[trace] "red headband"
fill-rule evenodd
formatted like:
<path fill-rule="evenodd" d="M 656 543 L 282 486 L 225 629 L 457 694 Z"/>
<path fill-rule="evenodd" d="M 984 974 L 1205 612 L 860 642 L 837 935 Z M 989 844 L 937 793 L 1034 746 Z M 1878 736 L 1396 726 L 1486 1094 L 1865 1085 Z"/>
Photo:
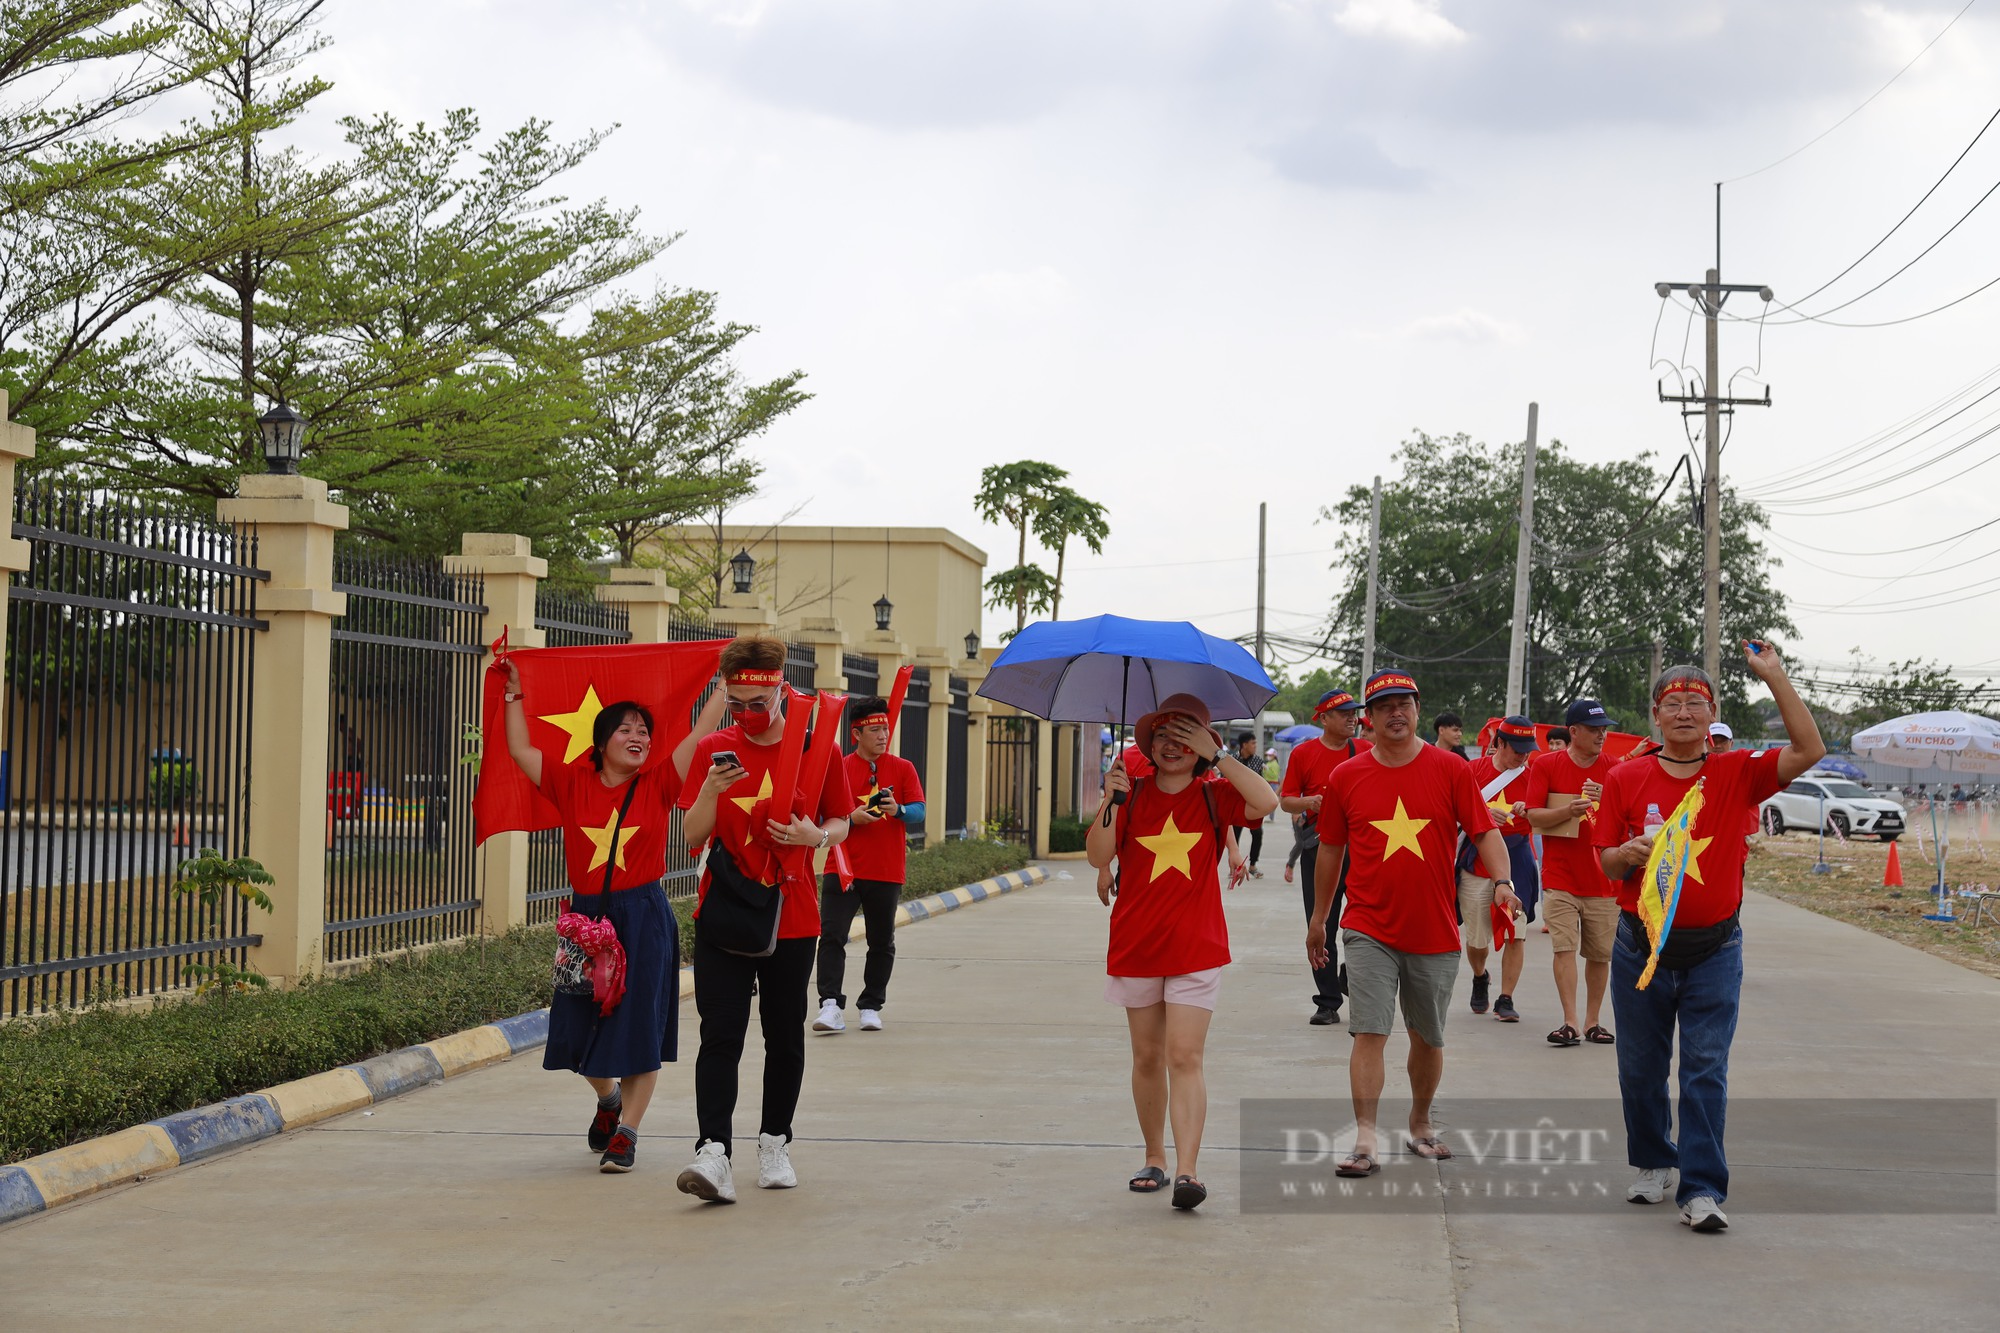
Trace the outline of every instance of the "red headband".
<path fill-rule="evenodd" d="M 781 669 L 764 670 L 760 669 L 744 669 L 727 676 L 727 683 L 756 686 L 771 686 L 783 683 L 783 673 Z"/>
<path fill-rule="evenodd" d="M 1697 694 L 1713 706 L 1714 697 L 1711 687 L 1706 682 L 1690 677 L 1681 677 L 1664 682 L 1655 697 L 1655 704 L 1668 693 L 1681 692 Z"/>
<path fill-rule="evenodd" d="M 861 728 L 873 725 L 889 726 L 889 718 L 886 712 L 875 712 L 862 717 L 850 724 L 854 727 Z"/>

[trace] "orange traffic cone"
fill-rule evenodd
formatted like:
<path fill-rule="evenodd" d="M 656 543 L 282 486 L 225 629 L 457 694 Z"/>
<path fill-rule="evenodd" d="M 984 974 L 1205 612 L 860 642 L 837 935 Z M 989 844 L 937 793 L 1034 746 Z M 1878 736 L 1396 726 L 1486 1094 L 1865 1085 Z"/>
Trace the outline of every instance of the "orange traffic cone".
<path fill-rule="evenodd" d="M 1893 841 L 1889 843 L 1888 859 L 1885 868 L 1883 887 L 1904 887 L 1899 854 L 1898 844 Z"/>
<path fill-rule="evenodd" d="M 178 848 L 191 848 L 191 843 L 187 819 L 184 817 L 176 820 L 170 840 L 170 846 Z"/>

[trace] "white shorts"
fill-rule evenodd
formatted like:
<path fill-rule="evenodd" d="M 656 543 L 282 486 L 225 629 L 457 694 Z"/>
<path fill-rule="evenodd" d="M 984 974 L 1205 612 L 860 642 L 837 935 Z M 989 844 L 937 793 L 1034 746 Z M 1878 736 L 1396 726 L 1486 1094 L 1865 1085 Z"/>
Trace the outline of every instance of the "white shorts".
<path fill-rule="evenodd" d="M 1213 1011 L 1219 994 L 1221 967 L 1164 977 L 1132 977 L 1108 976 L 1104 996 L 1106 1001 L 1129 1009 L 1149 1007 L 1162 1002 L 1187 1005 Z"/>

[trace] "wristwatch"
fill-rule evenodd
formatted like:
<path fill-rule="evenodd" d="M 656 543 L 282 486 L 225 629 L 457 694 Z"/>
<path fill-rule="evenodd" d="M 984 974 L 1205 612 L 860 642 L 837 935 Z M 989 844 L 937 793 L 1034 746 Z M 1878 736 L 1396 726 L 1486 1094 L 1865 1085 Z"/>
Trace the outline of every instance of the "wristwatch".
<path fill-rule="evenodd" d="M 1512 889 L 1514 886 L 1512 879 L 1496 879 L 1492 882 L 1496 888 L 1502 885 L 1504 885 Z"/>
<path fill-rule="evenodd" d="M 1213 766 L 1219 766 L 1220 762 L 1225 758 L 1230 757 L 1230 753 L 1227 749 L 1219 748 L 1210 761 Z"/>
<path fill-rule="evenodd" d="M 503 692 L 503 701 L 508 702 L 516 702 L 524 700 L 525 697 L 524 692 L 510 692 Z"/>
<path fill-rule="evenodd" d="M 821 830 L 821 837 L 816 850 L 824 850 L 828 845 L 830 838 L 830 828 L 823 827 Z"/>

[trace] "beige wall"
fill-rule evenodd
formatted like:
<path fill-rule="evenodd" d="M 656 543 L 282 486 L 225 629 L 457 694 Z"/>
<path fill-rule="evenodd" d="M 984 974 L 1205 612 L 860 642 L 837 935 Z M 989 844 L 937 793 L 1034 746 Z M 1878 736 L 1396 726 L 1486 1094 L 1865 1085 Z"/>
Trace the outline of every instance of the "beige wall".
<path fill-rule="evenodd" d="M 836 621 L 856 651 L 864 635 L 874 627 L 873 603 L 886 592 L 894 607 L 891 629 L 896 639 L 918 651 L 932 647 L 954 662 L 964 659 L 964 635 L 980 627 L 986 552 L 946 529 L 789 526 L 770 528 L 746 525 L 724 527 L 725 559 L 745 548 L 758 563 L 755 591 L 776 611 L 779 634 L 793 634 L 806 619 Z M 700 549 L 714 542 L 711 529 L 687 528 L 673 538 Z"/>

